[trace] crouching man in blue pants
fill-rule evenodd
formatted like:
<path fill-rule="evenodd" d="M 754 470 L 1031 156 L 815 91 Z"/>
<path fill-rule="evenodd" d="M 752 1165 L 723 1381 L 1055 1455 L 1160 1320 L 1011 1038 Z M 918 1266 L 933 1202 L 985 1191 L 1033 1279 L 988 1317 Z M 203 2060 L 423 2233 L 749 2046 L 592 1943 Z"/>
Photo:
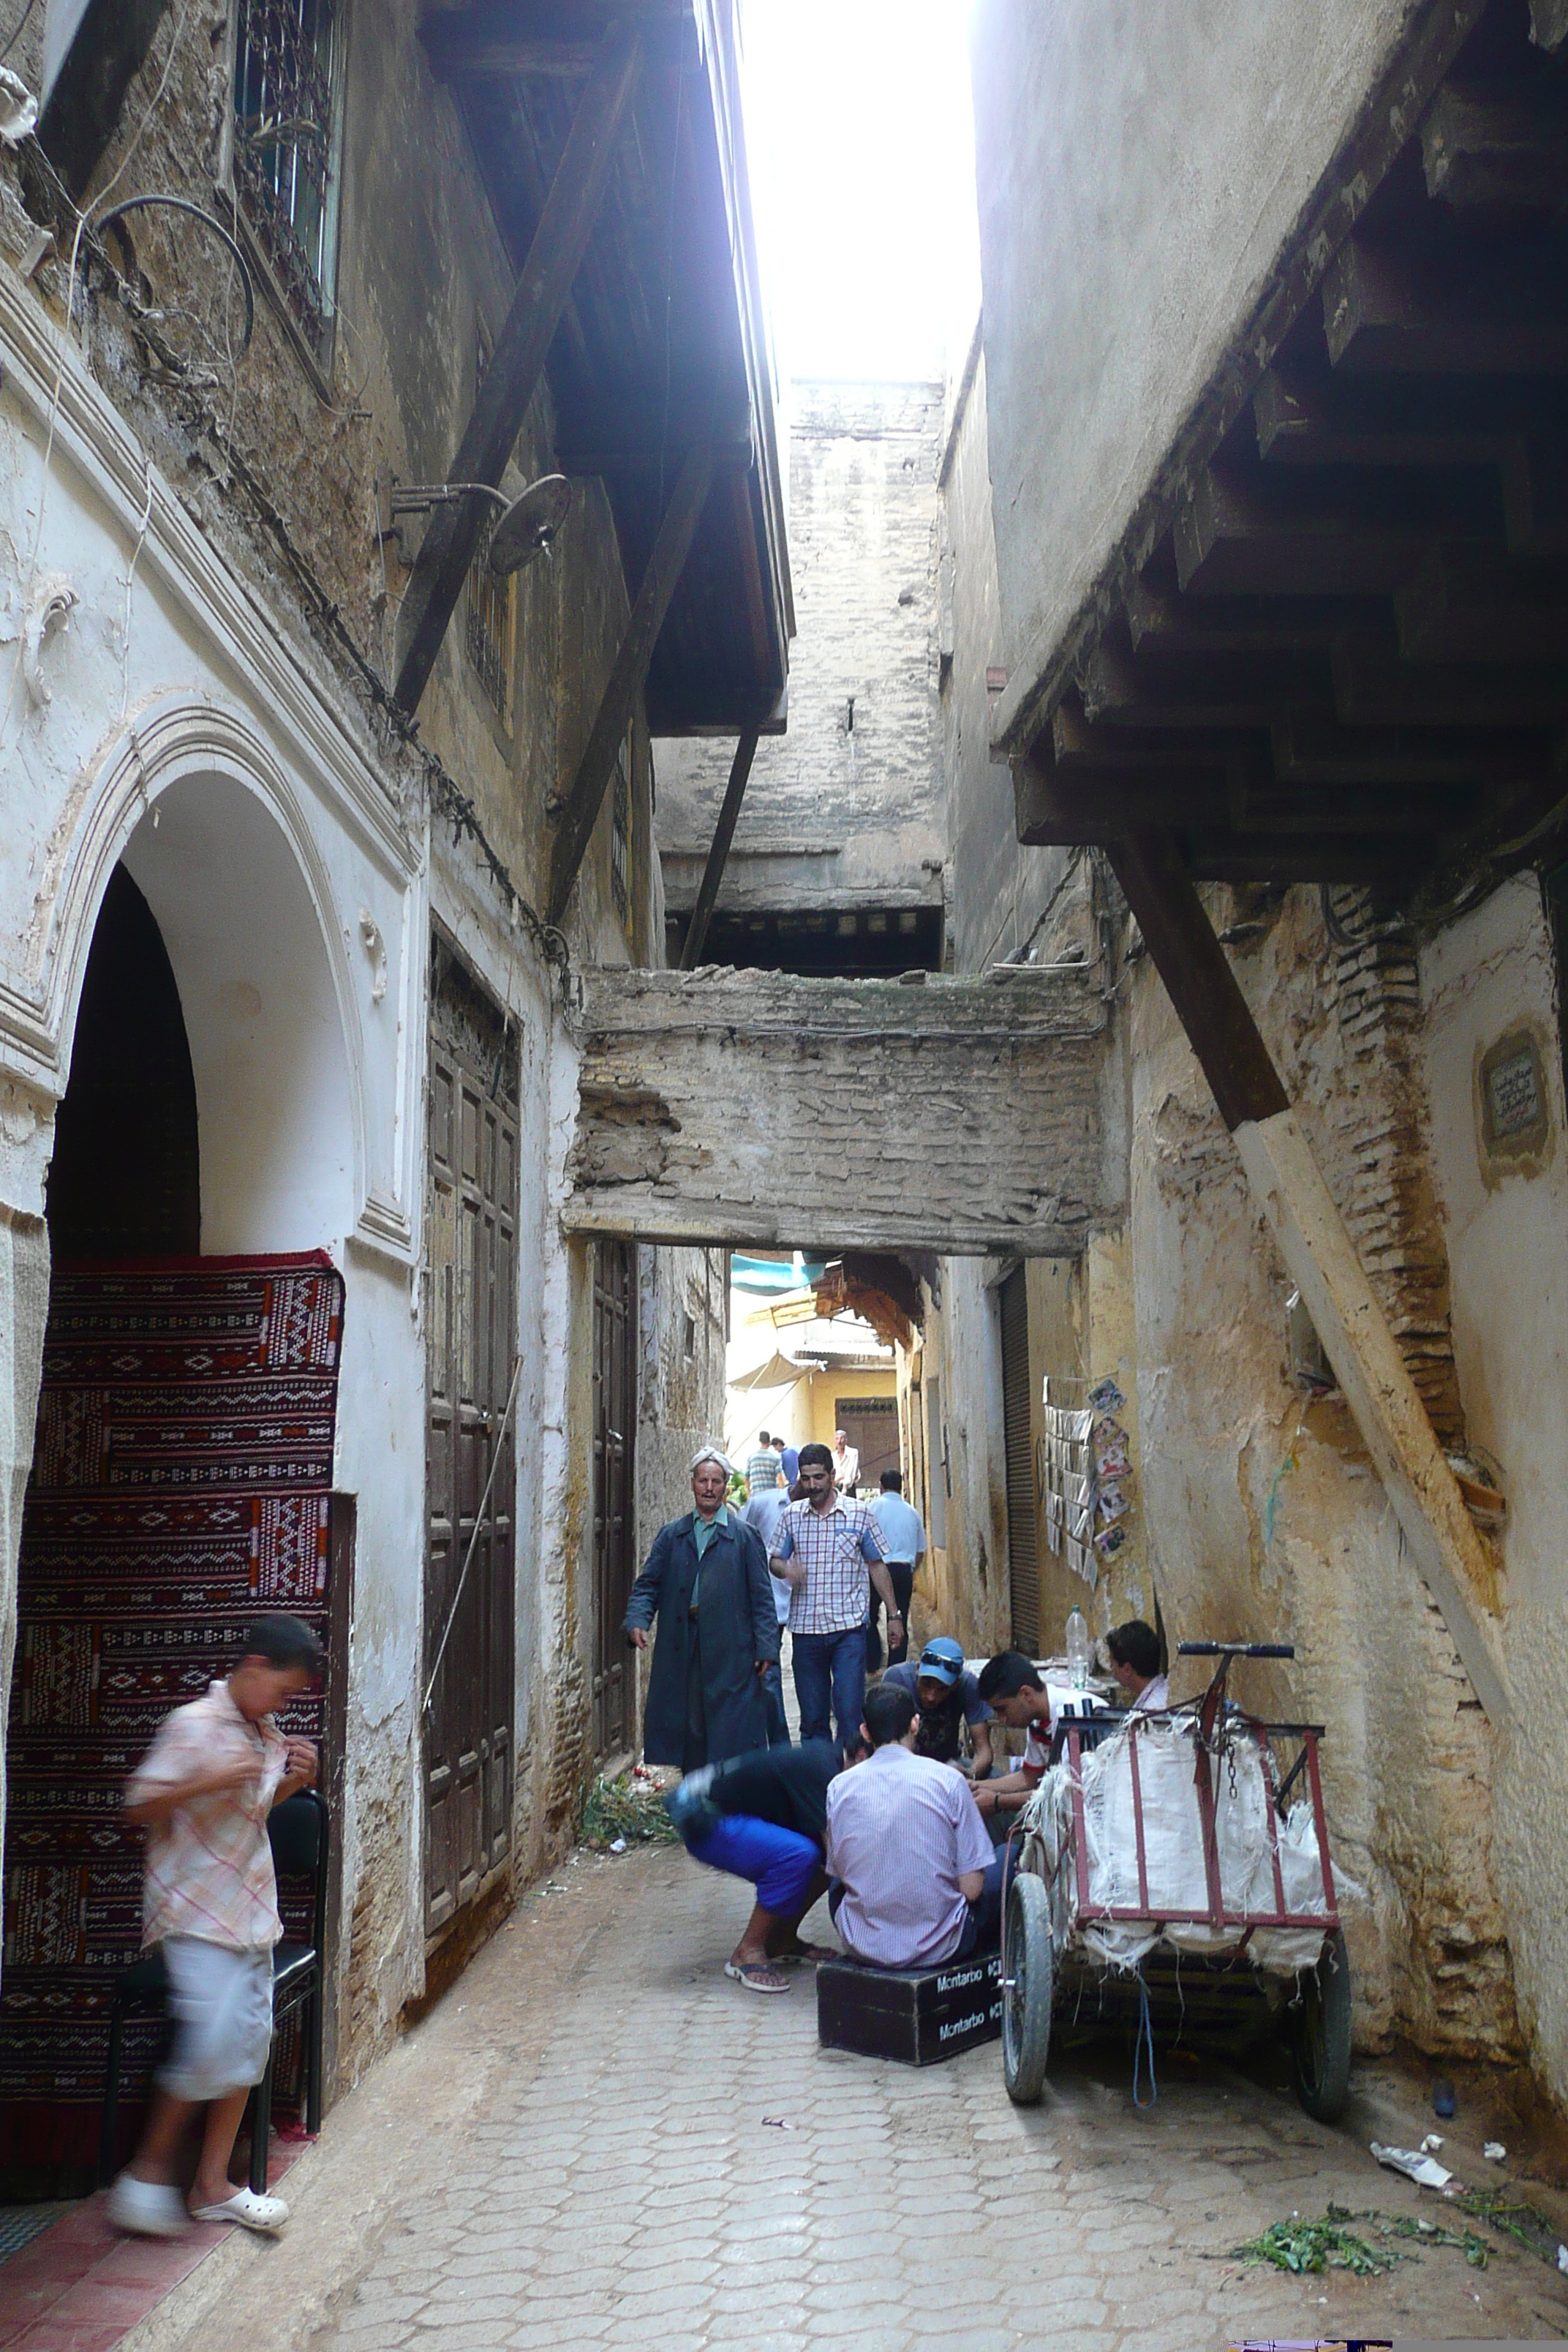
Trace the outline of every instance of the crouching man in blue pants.
<path fill-rule="evenodd" d="M 787 1965 L 837 1958 L 835 1950 L 801 1940 L 798 1925 L 827 1888 L 823 1855 L 827 1789 L 847 1763 L 835 1744 L 818 1739 L 792 1748 L 773 1747 L 689 1773 L 665 1801 L 673 1823 L 694 1860 L 752 1883 L 756 1905 L 726 1968 L 726 1974 L 754 1992 L 783 1993 L 790 1990 Z M 847 1761 L 858 1761 L 862 1749 L 857 1745 Z"/>

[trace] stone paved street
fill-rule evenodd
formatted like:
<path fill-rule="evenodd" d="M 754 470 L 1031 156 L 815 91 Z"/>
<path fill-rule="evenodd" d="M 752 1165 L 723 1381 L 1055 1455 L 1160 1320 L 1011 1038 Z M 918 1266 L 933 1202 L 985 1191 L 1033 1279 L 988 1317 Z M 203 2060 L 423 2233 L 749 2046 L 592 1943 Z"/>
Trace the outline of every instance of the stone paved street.
<path fill-rule="evenodd" d="M 543 2352 L 559 2346 L 760 2352 L 1007 2352 L 1028 2344 L 1182 2352 L 1241 2337 L 1395 2334 L 1561 2338 L 1568 2316 L 1568 2284 L 1510 2246 L 1477 2273 L 1453 2250 L 1426 2250 L 1387 2280 L 1292 2279 L 1226 2260 L 1227 2249 L 1294 2210 L 1316 2216 L 1327 2203 L 1431 2216 L 1436 2202 L 1372 2164 L 1367 2140 L 1421 2133 L 1420 2084 L 1384 2072 L 1368 2077 L 1341 2132 L 1310 2124 L 1282 2086 L 1224 2068 L 1167 2065 L 1152 2113 L 1133 2109 L 1122 2051 L 1110 2042 L 1063 2063 L 1037 2112 L 1016 2112 L 1005 2098 L 994 2044 L 925 2072 L 818 2051 L 810 1977 L 782 2000 L 747 1996 L 719 1973 L 744 1906 L 743 1891 L 664 1849 L 606 1861 L 585 1854 L 527 1900 L 446 2000 L 338 2110 L 289 2182 L 296 2217 L 281 2243 L 231 2242 L 127 2340 L 127 2352 L 232 2345 L 258 2352 Z M 1468 2178 L 1481 2178 L 1479 2123 L 1454 2127 L 1446 2154 Z"/>

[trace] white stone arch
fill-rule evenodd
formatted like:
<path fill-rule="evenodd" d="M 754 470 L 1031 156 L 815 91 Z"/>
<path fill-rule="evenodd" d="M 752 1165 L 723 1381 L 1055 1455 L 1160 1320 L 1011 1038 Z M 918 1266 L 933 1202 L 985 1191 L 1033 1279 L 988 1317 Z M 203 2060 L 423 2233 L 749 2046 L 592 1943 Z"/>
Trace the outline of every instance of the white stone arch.
<path fill-rule="evenodd" d="M 272 750 L 238 712 L 208 698 L 166 698 L 139 711 L 76 796 L 79 819 L 62 853 L 45 953 L 46 997 L 63 1092 L 94 926 L 113 866 L 122 861 L 158 919 L 179 990 L 195 1079 L 201 1154 L 202 1249 L 211 1255 L 339 1244 L 354 1227 L 365 1196 L 366 1140 L 359 1018 L 347 957 L 347 936 L 323 856 L 298 792 Z"/>

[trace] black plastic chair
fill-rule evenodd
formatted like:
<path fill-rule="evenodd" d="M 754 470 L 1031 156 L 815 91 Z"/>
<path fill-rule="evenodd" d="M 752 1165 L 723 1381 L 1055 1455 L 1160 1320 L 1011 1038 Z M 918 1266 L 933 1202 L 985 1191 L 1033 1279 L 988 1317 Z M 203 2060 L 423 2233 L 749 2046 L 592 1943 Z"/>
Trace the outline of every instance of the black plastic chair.
<path fill-rule="evenodd" d="M 313 2135 L 321 2126 L 324 2011 L 324 1937 L 330 1852 L 330 1817 L 319 1793 L 305 1790 L 275 1807 L 268 1819 L 268 1833 L 277 1877 L 309 1876 L 313 1884 L 310 1942 L 284 1939 L 274 1948 L 273 2042 L 266 2073 L 252 2098 L 249 2186 L 257 2194 L 266 2194 L 274 2065 L 279 2025 L 303 2008 L 304 2126 Z M 125 2021 L 132 2014 L 163 2011 L 166 2006 L 168 1981 L 162 1951 L 154 1947 L 121 1973 L 113 1989 L 100 2147 L 100 2181 L 107 2184 L 114 2172 Z"/>

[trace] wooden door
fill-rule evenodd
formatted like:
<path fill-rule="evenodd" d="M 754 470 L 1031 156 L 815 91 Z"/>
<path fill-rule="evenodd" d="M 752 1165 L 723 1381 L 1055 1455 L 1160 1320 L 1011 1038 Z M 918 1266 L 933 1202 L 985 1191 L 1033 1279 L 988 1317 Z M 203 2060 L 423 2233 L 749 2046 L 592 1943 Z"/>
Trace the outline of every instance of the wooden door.
<path fill-rule="evenodd" d="M 597 1242 L 594 1253 L 593 1552 L 594 1571 L 594 1734 L 596 1757 L 613 1756 L 631 1745 L 636 1728 L 631 1655 L 622 1627 L 636 1571 L 631 1488 L 637 1404 L 637 1269 L 635 1245 L 620 1239 Z"/>
<path fill-rule="evenodd" d="M 510 1848 L 515 1612 L 515 1425 L 502 1423 L 513 1369 L 516 1328 L 517 1057 L 504 1014 L 455 957 L 438 942 L 433 956 L 426 1203 L 427 1507 L 423 1693 L 435 1676 L 425 1720 L 426 1934 L 440 1932 L 507 1859 Z"/>
<path fill-rule="evenodd" d="M 1005 1449 L 1012 1628 L 1014 1644 L 1033 1655 L 1039 1641 L 1039 1549 L 1033 1456 L 1028 1324 L 1026 1268 L 1020 1265 L 1002 1283 L 1000 1299 Z"/>

